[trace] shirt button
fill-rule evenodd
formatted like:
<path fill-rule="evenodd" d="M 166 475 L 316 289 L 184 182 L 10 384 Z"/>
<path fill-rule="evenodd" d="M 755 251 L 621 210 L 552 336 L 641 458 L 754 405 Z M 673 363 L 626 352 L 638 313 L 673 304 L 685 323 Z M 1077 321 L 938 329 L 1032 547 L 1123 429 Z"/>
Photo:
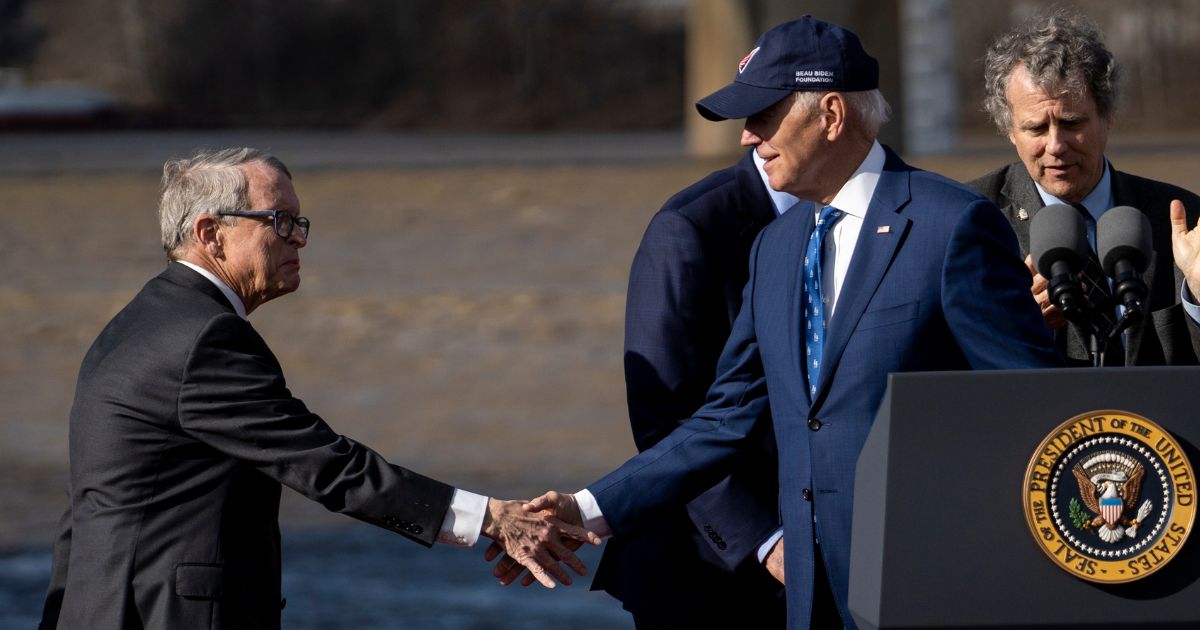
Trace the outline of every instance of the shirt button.
<path fill-rule="evenodd" d="M 811 503 L 812 497 L 812 493 L 810 489 L 804 488 L 802 491 L 802 496 L 805 501 L 810 501 Z"/>
<path fill-rule="evenodd" d="M 813 418 L 808 421 L 808 428 L 812 431 L 818 431 L 822 428 L 822 423 L 819 419 Z"/>

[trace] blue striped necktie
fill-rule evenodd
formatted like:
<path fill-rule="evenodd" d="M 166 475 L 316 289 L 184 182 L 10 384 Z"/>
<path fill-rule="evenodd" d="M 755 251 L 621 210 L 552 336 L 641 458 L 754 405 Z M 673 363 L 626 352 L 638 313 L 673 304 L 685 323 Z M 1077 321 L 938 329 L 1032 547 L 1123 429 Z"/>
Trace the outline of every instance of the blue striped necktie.
<path fill-rule="evenodd" d="M 815 396 L 821 362 L 825 331 L 825 305 L 822 290 L 822 259 L 824 238 L 833 225 L 845 214 L 841 211 L 831 206 L 823 206 L 809 239 L 804 260 L 804 277 L 806 328 L 805 339 L 807 374 L 810 396 Z"/>

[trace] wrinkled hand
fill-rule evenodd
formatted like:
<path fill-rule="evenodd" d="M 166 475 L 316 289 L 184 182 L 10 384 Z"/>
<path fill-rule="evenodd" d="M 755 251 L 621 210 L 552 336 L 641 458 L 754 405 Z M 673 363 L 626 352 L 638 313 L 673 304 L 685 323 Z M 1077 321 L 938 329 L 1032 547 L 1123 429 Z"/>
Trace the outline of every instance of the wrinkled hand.
<path fill-rule="evenodd" d="M 598 536 L 582 528 L 582 517 L 573 495 L 551 491 L 524 504 L 523 508 L 526 512 L 558 520 L 588 534 L 588 538 L 573 537 L 562 539 L 561 543 L 570 553 L 577 549 L 586 541 L 596 546 L 601 542 Z M 496 564 L 493 569 L 493 575 L 498 578 L 501 584 L 506 586 L 514 582 L 524 571 L 527 566 L 513 558 L 510 554 L 505 554 Z M 498 544 L 494 543 L 485 551 L 485 561 L 491 561 L 504 551 Z M 521 577 L 521 586 L 530 586 L 535 580 L 542 581 L 531 572 Z M 586 575 L 581 562 L 578 568 L 572 567 L 580 575 Z"/>
<path fill-rule="evenodd" d="M 569 586 L 573 581 L 558 563 L 563 562 L 580 575 L 586 575 L 586 568 L 564 541 L 571 540 L 600 545 L 599 537 L 576 524 L 569 524 L 550 511 L 532 510 L 518 501 L 505 501 L 489 498 L 481 533 L 495 541 L 486 553 L 492 554 L 492 548 L 503 549 L 514 564 L 529 570 L 532 577 L 547 588 L 555 588 L 555 579 Z M 578 521 L 578 511 L 576 507 L 576 521 Z"/>
<path fill-rule="evenodd" d="M 782 584 L 785 584 L 784 558 L 784 539 L 782 536 L 775 544 L 764 559 L 763 563 L 768 572 L 778 581 Z"/>
<path fill-rule="evenodd" d="M 1061 328 L 1067 324 L 1067 319 L 1060 309 L 1051 302 L 1048 291 L 1049 281 L 1038 273 L 1031 256 L 1027 256 L 1025 260 L 1026 265 L 1033 277 L 1031 291 L 1040 309 L 1047 326 L 1053 330 Z"/>
<path fill-rule="evenodd" d="M 1183 203 L 1178 200 L 1172 200 L 1170 210 L 1170 217 L 1172 228 L 1172 248 L 1175 265 L 1183 272 L 1189 291 L 1193 298 L 1200 299 L 1200 223 L 1194 228 L 1188 231 L 1186 212 Z"/>

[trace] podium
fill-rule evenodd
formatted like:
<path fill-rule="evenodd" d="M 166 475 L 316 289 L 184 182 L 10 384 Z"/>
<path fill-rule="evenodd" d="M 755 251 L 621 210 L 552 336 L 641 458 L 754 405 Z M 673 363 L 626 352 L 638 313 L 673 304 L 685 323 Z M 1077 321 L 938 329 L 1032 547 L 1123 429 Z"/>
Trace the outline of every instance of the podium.
<path fill-rule="evenodd" d="M 1167 563 L 1141 579 L 1116 584 L 1091 582 L 1065 571 L 1042 549 L 1027 523 L 1025 478 L 1035 454 L 1056 428 L 1078 415 L 1115 409 L 1145 417 L 1168 431 L 1193 465 L 1200 464 L 1200 367 L 1164 368 L 1075 369 L 894 374 L 857 464 L 850 566 L 849 608 L 859 628 L 969 628 L 1200 627 L 1200 533 L 1189 536 Z M 1062 487 L 1077 482 L 1065 474 Z"/>

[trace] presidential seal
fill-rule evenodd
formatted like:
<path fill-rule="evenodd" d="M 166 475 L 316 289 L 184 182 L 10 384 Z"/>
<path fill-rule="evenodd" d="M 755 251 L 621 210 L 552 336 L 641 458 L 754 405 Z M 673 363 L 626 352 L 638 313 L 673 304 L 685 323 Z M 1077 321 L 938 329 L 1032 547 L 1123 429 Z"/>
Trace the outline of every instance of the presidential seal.
<path fill-rule="evenodd" d="M 1194 471 L 1178 441 L 1154 422 L 1130 412 L 1109 410 L 1084 413 L 1057 426 L 1038 446 L 1026 470 L 1023 495 L 1027 525 L 1043 552 L 1061 568 L 1082 579 L 1103 583 L 1119 583 L 1142 579 L 1165 566 L 1185 543 L 1192 528 L 1196 509 Z"/>

